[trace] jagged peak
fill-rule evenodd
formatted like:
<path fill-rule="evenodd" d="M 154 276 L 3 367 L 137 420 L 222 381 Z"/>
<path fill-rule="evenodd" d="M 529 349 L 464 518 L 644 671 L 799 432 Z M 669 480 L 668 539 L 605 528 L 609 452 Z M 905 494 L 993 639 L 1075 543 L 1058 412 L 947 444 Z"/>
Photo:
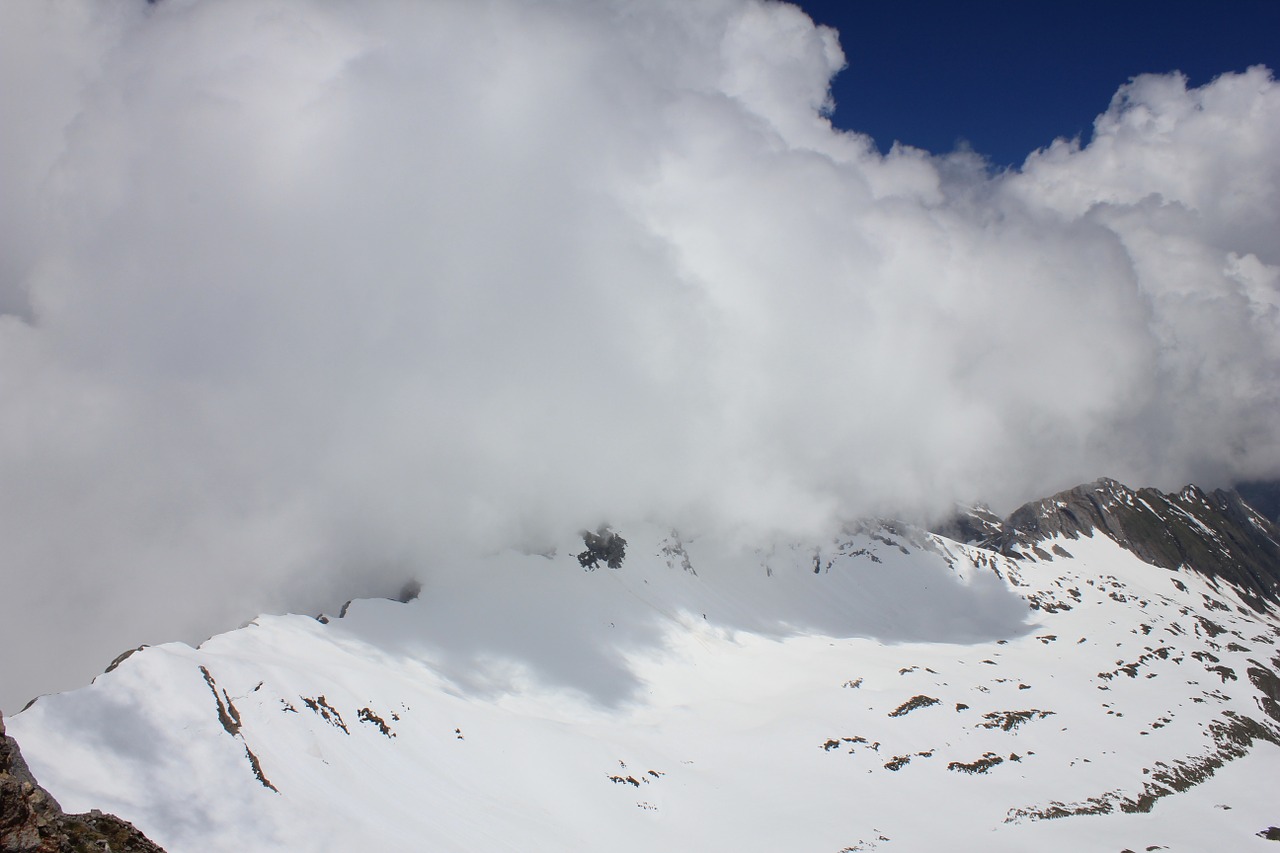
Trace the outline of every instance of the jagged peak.
<path fill-rule="evenodd" d="M 1165 493 L 1150 487 L 1135 489 L 1106 476 L 1024 505 L 1005 518 L 989 536 L 970 540 L 1014 558 L 1037 552 L 1039 543 L 1058 537 L 1074 539 L 1099 531 L 1148 563 L 1170 569 L 1186 568 L 1233 583 L 1260 610 L 1268 602 L 1280 602 L 1280 532 L 1265 516 L 1253 509 L 1234 490 L 1205 491 L 1191 483 L 1176 493 Z"/>
<path fill-rule="evenodd" d="M 1187 484 L 1178 495 L 1185 500 L 1196 500 L 1203 501 L 1205 498 L 1205 493 L 1199 487 L 1194 484 Z"/>

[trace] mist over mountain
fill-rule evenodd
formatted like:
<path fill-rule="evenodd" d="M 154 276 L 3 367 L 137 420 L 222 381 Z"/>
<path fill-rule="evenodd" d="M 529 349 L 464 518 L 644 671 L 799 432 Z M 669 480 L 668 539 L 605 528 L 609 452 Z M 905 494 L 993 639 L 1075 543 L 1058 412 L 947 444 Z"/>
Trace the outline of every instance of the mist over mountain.
<path fill-rule="evenodd" d="M 167 643 L 122 653 L 90 686 L 39 699 L 5 722 L 29 764 L 4 785 L 77 811 L 108 809 L 172 853 L 297 851 L 728 850 L 902 851 L 1269 850 L 1278 836 L 1274 782 L 1280 742 L 1280 530 L 1232 492 L 1135 490 L 1106 478 L 1025 505 L 1004 519 L 972 510 L 972 525 L 989 531 L 976 546 L 901 523 L 862 522 L 827 537 L 755 548 L 642 524 L 567 537 L 552 554 L 502 551 L 471 559 L 409 601 L 355 600 L 330 615 L 262 616 L 198 645 Z M 58 847 L 5 846 L 10 808 L 0 803 L 0 849 L 29 853 Z"/>
<path fill-rule="evenodd" d="M 756 2 L 373 2 L 345 5 L 301 0 L 75 3 L 0 6 L 0 78 L 24 83 L 0 88 L 0 562 L 6 574 L 0 621 L 6 711 L 35 692 L 78 684 L 123 648 L 180 636 L 195 639 L 264 609 L 322 609 L 353 595 L 391 593 L 408 577 L 444 577 L 483 598 L 486 576 L 451 576 L 456 556 L 516 545 L 535 552 L 584 527 L 643 520 L 746 540 L 823 534 L 856 517 L 941 517 L 958 501 L 984 500 L 1001 510 L 1102 475 L 1168 489 L 1280 475 L 1280 245 L 1280 88 L 1262 66 L 1191 89 L 1176 73 L 1130 80 L 1100 110 L 1089 145 L 1050 139 L 1015 171 L 992 172 L 978 154 L 895 149 L 883 156 L 868 137 L 830 127 L 829 81 L 845 62 L 837 36 L 790 5 Z"/>

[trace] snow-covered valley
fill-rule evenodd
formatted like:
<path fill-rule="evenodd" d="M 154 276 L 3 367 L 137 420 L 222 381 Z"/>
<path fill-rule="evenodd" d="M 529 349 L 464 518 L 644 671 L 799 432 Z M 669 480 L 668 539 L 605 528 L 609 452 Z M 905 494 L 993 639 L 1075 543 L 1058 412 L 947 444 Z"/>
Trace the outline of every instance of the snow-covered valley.
<path fill-rule="evenodd" d="M 70 812 L 99 808 L 126 817 L 169 851 L 789 850 L 1267 850 L 1266 830 L 1280 823 L 1274 780 L 1280 753 L 1280 619 L 1255 609 L 1231 586 L 1188 569 L 1173 571 L 1145 563 L 1106 536 L 1057 537 L 1021 560 L 899 525 L 868 525 L 821 545 L 747 549 L 640 525 L 623 530 L 630 545 L 621 568 L 586 571 L 573 556 L 582 541 L 563 541 L 552 556 L 502 552 L 424 582 L 416 601 L 357 600 L 339 617 L 265 616 L 195 647 L 173 644 L 144 648 L 80 691 L 43 697 L 7 722 L 37 778 Z"/>
<path fill-rule="evenodd" d="M 1280 39 L 1280 3 L 1126 3 L 1069 12 L 1044 4 L 867 4 L 812 0 L 0 0 L 0 230 L 0 853 L 333 853 L 1025 851 L 1280 851 Z"/>

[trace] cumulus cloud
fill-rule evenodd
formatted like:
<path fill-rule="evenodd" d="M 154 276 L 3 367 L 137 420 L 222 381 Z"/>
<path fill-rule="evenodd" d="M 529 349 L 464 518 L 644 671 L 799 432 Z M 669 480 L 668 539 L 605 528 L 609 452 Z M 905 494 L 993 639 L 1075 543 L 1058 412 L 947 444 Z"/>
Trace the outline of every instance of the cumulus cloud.
<path fill-rule="evenodd" d="M 1178 74 L 1139 77 L 1122 87 L 1085 145 L 1059 139 L 1008 173 L 992 174 L 977 155 L 898 148 L 882 156 L 867 137 L 831 128 L 828 81 L 845 64 L 836 35 L 791 6 L 756 0 L 531 3 L 505 0 L 338 4 L 295 0 L 67 2 L 0 5 L 0 121 L 0 556 L 6 588 L 0 607 L 6 678 L 34 690 L 70 686 L 124 646 L 204 633 L 266 608 L 310 606 L 396 583 L 444 553 L 539 542 L 606 518 L 671 520 L 701 528 L 803 536 L 855 515 L 941 513 L 956 500 L 987 499 L 1002 508 L 1101 475 L 1166 487 L 1280 473 L 1280 334 L 1280 89 L 1262 67 L 1190 90 Z"/>

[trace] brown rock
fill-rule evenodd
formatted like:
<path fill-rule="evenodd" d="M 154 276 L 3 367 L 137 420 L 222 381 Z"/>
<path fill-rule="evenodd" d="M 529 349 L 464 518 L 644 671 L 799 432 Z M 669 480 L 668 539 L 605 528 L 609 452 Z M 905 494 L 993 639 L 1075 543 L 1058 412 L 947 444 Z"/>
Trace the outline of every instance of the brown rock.
<path fill-rule="evenodd" d="M 131 824 L 117 817 L 94 810 L 84 815 L 66 815 L 57 801 L 38 785 L 22 757 L 16 741 L 6 735 L 2 715 L 0 715 L 0 853 L 98 853 L 104 849 L 122 853 L 165 853 L 160 847 L 149 840 Z"/>

